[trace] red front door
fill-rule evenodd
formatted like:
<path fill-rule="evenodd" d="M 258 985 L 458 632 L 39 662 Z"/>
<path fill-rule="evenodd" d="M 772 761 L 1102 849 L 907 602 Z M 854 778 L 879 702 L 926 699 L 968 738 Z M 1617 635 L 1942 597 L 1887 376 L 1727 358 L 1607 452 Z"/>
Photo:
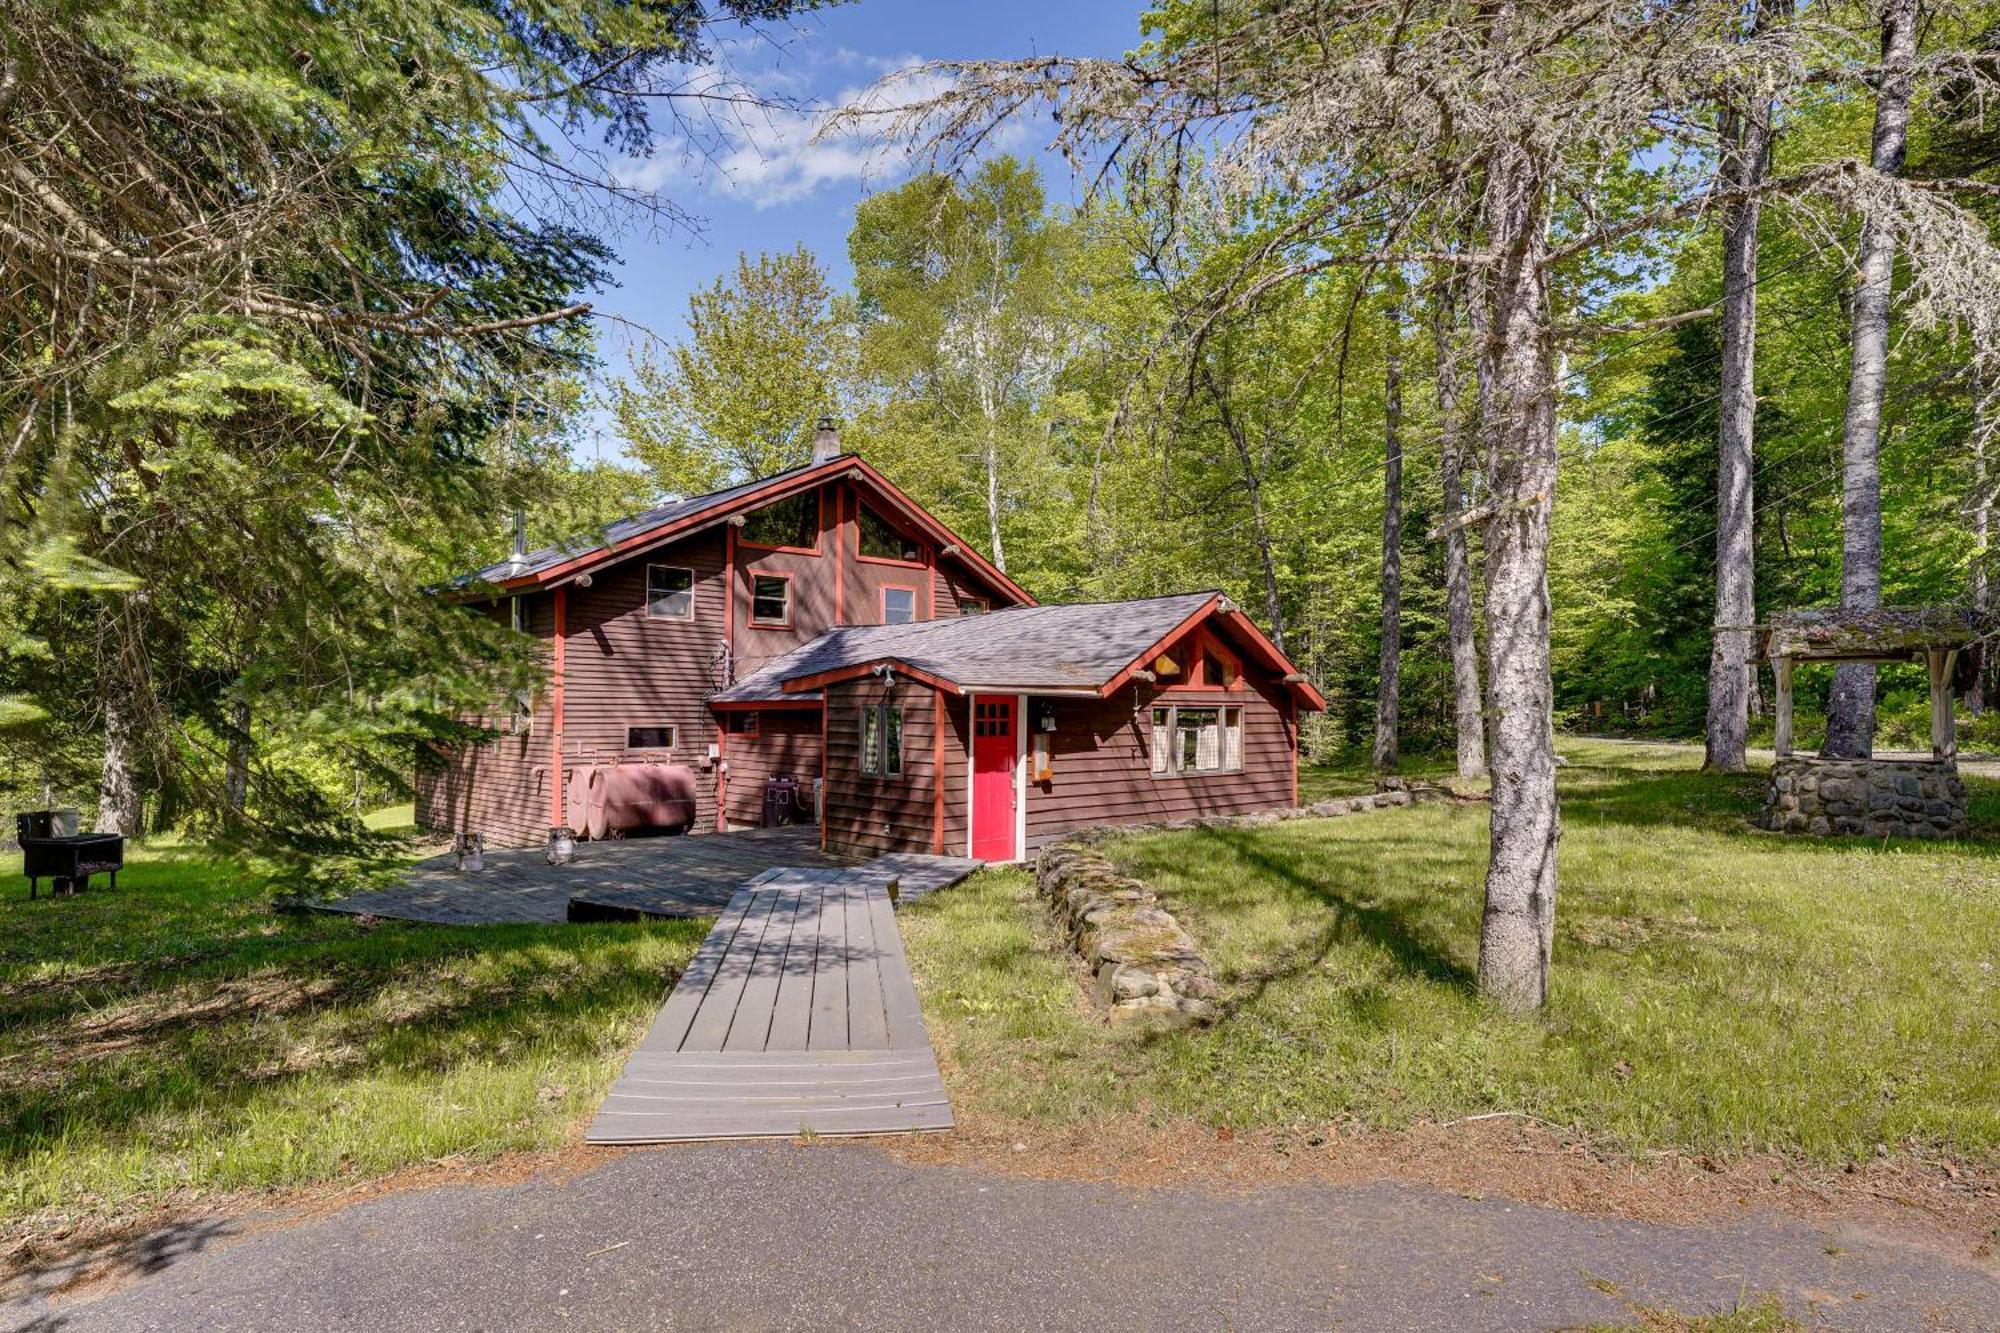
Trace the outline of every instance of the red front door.
<path fill-rule="evenodd" d="M 971 851 L 973 858 L 989 861 L 1012 861 L 1016 856 L 1017 790 L 1015 777 L 1017 754 L 1017 699 L 1012 695 L 973 696 Z"/>

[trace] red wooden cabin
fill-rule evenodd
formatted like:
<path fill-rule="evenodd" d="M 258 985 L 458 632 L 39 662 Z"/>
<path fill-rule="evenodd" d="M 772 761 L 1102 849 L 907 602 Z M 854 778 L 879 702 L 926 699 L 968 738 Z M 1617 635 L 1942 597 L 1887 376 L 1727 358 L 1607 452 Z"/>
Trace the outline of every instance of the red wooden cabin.
<path fill-rule="evenodd" d="M 548 684 L 532 698 L 483 720 L 499 737 L 432 757 L 418 771 L 418 822 L 439 832 L 482 832 L 493 845 L 536 845 L 556 826 L 606 829 L 605 807 L 650 810 L 698 834 L 760 824 L 767 778 L 789 774 L 806 794 L 823 782 L 822 842 L 839 851 L 922 850 L 1011 861 L 1074 827 L 1276 808 L 1296 801 L 1297 714 L 1325 702 L 1244 614 L 1214 592 L 1108 604 L 1045 607 L 861 459 L 824 447 L 807 467 L 659 507 L 612 526 L 602 543 L 521 553 L 460 580 L 454 594 L 548 642 Z M 665 793 L 619 805 L 618 792 Z"/>

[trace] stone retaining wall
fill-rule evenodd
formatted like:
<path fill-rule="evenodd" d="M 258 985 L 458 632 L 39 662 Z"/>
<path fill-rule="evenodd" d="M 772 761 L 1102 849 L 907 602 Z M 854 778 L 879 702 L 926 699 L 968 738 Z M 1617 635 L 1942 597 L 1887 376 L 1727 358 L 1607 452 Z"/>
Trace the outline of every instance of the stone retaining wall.
<path fill-rule="evenodd" d="M 1825 836 L 1854 835 L 1941 839 L 1967 837 L 1970 829 L 1967 790 L 1952 760 L 1830 759 L 1793 754 L 1776 760 L 1759 824 L 1769 830 Z"/>
<path fill-rule="evenodd" d="M 1143 825 L 1089 828 L 1046 847 L 1036 865 L 1037 892 L 1048 900 L 1073 949 L 1082 957 L 1114 1022 L 1145 1018 L 1181 1023 L 1207 1022 L 1215 1016 L 1216 984 L 1194 941 L 1146 884 L 1122 874 L 1094 845 L 1112 834 L 1208 827 L 1253 827 L 1302 818 L 1326 818 L 1412 804 L 1412 791 L 1396 789 L 1282 810 Z"/>

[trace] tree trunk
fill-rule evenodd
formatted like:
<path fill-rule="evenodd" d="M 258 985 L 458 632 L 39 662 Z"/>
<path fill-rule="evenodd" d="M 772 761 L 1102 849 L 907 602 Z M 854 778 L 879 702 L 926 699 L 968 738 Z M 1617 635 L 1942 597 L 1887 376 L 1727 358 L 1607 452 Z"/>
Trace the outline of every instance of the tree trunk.
<path fill-rule="evenodd" d="M 986 503 L 992 559 L 995 567 L 1004 573 L 1006 564 L 1001 532 L 1001 498 L 999 468 L 999 456 L 996 424 L 989 418 L 984 453 L 984 462 L 986 486 Z"/>
<path fill-rule="evenodd" d="M 1983 376 L 1975 375 L 1976 421 L 1973 442 L 1973 470 L 1969 514 L 1973 544 L 1970 572 L 1970 593 L 1973 606 L 1984 616 L 1991 611 L 1991 526 L 1994 495 L 1989 458 L 1992 438 L 2000 428 L 2000 402 L 1995 401 L 1996 390 L 1988 388 Z M 1980 669 L 1975 672 L 1964 698 L 1968 711 L 1975 715 L 1982 713 L 1987 705 L 1987 678 L 1991 673 L 1988 664 L 1994 656 L 1990 645 L 1984 645 Z"/>
<path fill-rule="evenodd" d="M 1723 218 L 1723 299 L 1718 454 L 1715 611 L 1708 693 L 1705 768 L 1733 772 L 1744 770 L 1754 658 L 1755 587 L 1754 494 L 1755 353 L 1760 199 L 1753 193 L 1726 207 Z M 1732 108 L 1724 116 L 1724 178 L 1731 187 L 1754 189 L 1767 175 L 1770 158 L 1771 104 L 1767 101 L 1742 112 Z M 1758 26 L 1767 18 L 1769 3 L 1757 5 Z"/>
<path fill-rule="evenodd" d="M 1480 687 L 1478 653 L 1474 630 L 1468 536 L 1458 519 L 1466 507 L 1462 478 L 1465 449 L 1461 403 L 1463 363 L 1456 332 L 1455 290 L 1448 281 L 1441 289 L 1434 312 L 1436 353 L 1436 394 L 1439 419 L 1445 535 L 1445 578 L 1448 633 L 1453 677 L 1457 770 L 1464 779 L 1485 775 L 1485 723 Z"/>
<path fill-rule="evenodd" d="M 1205 362 L 1201 365 L 1201 375 L 1225 432 L 1230 439 L 1239 461 L 1240 472 L 1250 506 L 1255 539 L 1259 553 L 1266 613 L 1273 640 L 1281 652 L 1286 651 L 1286 635 L 1272 540 L 1262 493 L 1263 478 L 1262 469 L 1224 389 Z"/>
<path fill-rule="evenodd" d="M 226 813 L 233 818 L 242 816 L 245 808 L 251 747 L 250 733 L 251 713 L 247 701 L 238 700 L 231 703 L 229 710 L 231 734 L 228 738 L 224 778 L 224 804 Z"/>
<path fill-rule="evenodd" d="M 1402 483 L 1403 466 L 1401 372 L 1402 314 L 1393 301 L 1387 313 L 1387 339 L 1384 369 L 1384 422 L 1385 426 L 1384 505 L 1382 525 L 1381 614 L 1377 707 L 1372 762 L 1378 770 L 1395 770 L 1399 761 L 1398 735 L 1400 687 Z"/>
<path fill-rule="evenodd" d="M 102 707 L 103 747 L 100 775 L 99 806 L 96 828 L 98 832 L 135 836 L 140 832 L 141 798 L 132 769 L 134 739 L 128 698 L 124 697 L 115 673 L 107 672 L 104 679 Z"/>
<path fill-rule="evenodd" d="M 1555 911 L 1559 827 L 1553 738 L 1547 563 L 1557 466 L 1553 342 L 1549 313 L 1544 177 L 1526 149 L 1509 146 L 1496 149 L 1488 162 L 1483 204 L 1489 243 L 1496 257 L 1485 288 L 1489 309 L 1480 361 L 1491 443 L 1487 472 L 1494 511 L 1486 536 L 1486 647 L 1493 775 L 1487 872 L 1478 969 L 1479 990 L 1509 1010 L 1528 1013 L 1546 1003 Z"/>
<path fill-rule="evenodd" d="M 1865 218 L 1859 243 L 1859 284 L 1853 298 L 1849 397 L 1843 435 L 1843 494 L 1842 607 L 1851 610 L 1872 609 L 1880 604 L 1881 520 L 1879 445 L 1885 385 L 1895 241 L 1892 229 Z M 1883 12 L 1882 45 L 1885 70 L 1878 87 L 1871 159 L 1875 170 L 1894 177 L 1902 172 L 1907 142 L 1916 40 L 1918 0 L 1887 0 Z M 1836 669 L 1822 754 L 1842 758 L 1864 757 L 1872 751 L 1875 723 L 1875 667 L 1845 663 Z"/>

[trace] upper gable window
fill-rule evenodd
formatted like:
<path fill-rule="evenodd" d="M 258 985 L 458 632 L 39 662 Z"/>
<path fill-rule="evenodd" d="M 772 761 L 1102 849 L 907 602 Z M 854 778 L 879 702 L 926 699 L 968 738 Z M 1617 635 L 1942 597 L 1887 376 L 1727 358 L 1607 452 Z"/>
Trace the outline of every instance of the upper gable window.
<path fill-rule="evenodd" d="M 820 519 L 818 492 L 809 492 L 779 501 L 748 514 L 740 531 L 740 540 L 755 546 L 817 551 Z"/>
<path fill-rule="evenodd" d="M 862 505 L 859 509 L 859 553 L 865 557 L 919 563 L 922 559 L 922 549 L 915 540 L 905 535 L 868 506 Z"/>
<path fill-rule="evenodd" d="M 694 601 L 693 597 L 694 575 L 692 569 L 672 566 L 648 565 L 646 571 L 646 617 L 652 619 L 692 620 L 694 616 Z"/>

